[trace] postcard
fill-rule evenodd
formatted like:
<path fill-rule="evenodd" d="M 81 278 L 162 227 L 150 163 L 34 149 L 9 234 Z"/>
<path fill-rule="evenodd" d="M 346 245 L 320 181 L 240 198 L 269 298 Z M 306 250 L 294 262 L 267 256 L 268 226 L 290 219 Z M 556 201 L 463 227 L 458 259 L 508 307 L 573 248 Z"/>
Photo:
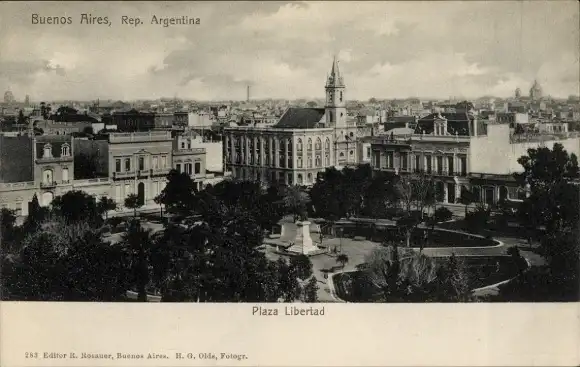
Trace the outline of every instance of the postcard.
<path fill-rule="evenodd" d="M 580 171 L 578 163 L 580 152 L 580 8 L 575 1 L 433 2 L 398 1 L 36 2 L 0 2 L 0 269 L 0 365 L 7 366 L 376 366 L 577 365 L 580 361 Z"/>

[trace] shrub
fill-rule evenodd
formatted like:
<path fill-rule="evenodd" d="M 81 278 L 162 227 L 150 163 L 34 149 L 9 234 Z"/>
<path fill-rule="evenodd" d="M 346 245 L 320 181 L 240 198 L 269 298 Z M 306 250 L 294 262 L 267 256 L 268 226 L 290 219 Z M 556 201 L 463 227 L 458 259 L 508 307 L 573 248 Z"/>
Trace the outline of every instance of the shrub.
<path fill-rule="evenodd" d="M 106 226 L 101 227 L 100 232 L 102 234 L 111 233 L 111 227 L 108 225 L 104 225 Z"/>
<path fill-rule="evenodd" d="M 451 219 L 453 215 L 452 214 L 452 213 L 448 208 L 444 207 L 440 207 L 438 208 L 437 208 L 433 216 L 433 220 L 434 219 L 436 223 L 447 221 Z"/>

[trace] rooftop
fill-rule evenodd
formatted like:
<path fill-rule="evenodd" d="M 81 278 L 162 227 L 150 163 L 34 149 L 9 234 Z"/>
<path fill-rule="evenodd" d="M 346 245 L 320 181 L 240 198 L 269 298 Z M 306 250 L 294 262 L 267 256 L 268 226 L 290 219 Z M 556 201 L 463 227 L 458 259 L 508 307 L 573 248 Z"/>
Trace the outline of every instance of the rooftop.
<path fill-rule="evenodd" d="M 288 108 L 288 109 L 281 118 L 278 123 L 272 127 L 276 128 L 305 129 L 325 127 L 320 124 L 325 112 L 325 108 Z"/>

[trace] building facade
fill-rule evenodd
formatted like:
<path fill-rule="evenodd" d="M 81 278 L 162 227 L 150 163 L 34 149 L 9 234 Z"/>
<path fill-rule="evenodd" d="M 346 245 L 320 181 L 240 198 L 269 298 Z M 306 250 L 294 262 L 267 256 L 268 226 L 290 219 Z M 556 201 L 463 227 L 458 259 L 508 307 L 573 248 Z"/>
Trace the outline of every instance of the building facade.
<path fill-rule="evenodd" d="M 324 108 L 288 108 L 276 124 L 268 127 L 228 127 L 224 129 L 223 157 L 226 170 L 231 171 L 234 178 L 290 185 L 313 185 L 319 173 L 330 167 L 360 164 L 360 157 L 363 151 L 359 145 L 361 137 L 372 134 L 372 129 L 368 126 L 357 126 L 356 120 L 348 120 L 346 105 L 346 88 L 343 77 L 339 69 L 338 62 L 335 57 L 325 85 L 326 102 Z"/>
<path fill-rule="evenodd" d="M 0 206 L 15 210 L 17 215 L 28 215 L 28 206 L 35 194 L 42 206 L 48 206 L 56 196 L 62 195 L 71 190 L 83 190 L 96 199 L 103 196 L 111 198 L 117 203 L 119 210 L 123 210 L 124 200 L 131 194 L 137 195 L 145 208 L 157 208 L 154 199 L 166 186 L 168 173 L 173 169 L 188 173 L 196 185 L 197 189 L 202 189 L 206 181 L 217 182 L 221 179 L 212 174 L 206 174 L 205 159 L 206 149 L 197 145 L 197 141 L 186 135 L 173 138 L 170 131 L 153 131 L 130 133 L 111 133 L 103 140 L 74 139 L 70 136 L 9 137 L 0 136 L 0 150 L 2 157 L 0 168 Z M 74 177 L 75 161 L 81 162 L 81 156 L 89 157 L 94 167 L 94 175 L 89 178 Z M 21 149 L 11 149 L 18 145 Z"/>
<path fill-rule="evenodd" d="M 555 143 L 561 143 L 567 151 L 578 156 L 580 152 L 580 139 L 575 135 L 564 132 L 558 137 L 551 135 L 532 139 L 515 137 L 508 122 L 484 124 L 475 117 L 468 115 L 463 116 L 442 114 L 420 119 L 417 127 L 412 134 L 405 135 L 373 137 L 372 142 L 372 166 L 374 170 L 389 171 L 399 174 L 406 174 L 414 172 L 424 172 L 432 176 L 435 182 L 436 202 L 449 204 L 458 203 L 463 188 L 472 191 L 480 202 L 490 205 L 494 205 L 503 200 L 520 200 L 526 197 L 525 190 L 517 186 L 513 174 L 523 170 L 517 160 L 522 156 L 526 155 L 529 148 L 547 147 L 552 149 Z"/>

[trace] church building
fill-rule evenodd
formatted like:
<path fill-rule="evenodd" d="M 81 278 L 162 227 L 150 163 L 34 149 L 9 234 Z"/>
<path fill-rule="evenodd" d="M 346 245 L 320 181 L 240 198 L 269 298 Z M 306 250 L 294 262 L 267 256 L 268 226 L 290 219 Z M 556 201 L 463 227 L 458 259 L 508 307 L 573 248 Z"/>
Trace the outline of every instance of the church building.
<path fill-rule="evenodd" d="M 346 86 L 335 57 L 325 85 L 326 97 L 325 108 L 305 108 L 289 107 L 275 125 L 266 127 L 227 127 L 224 132 L 224 162 L 226 169 L 232 171 L 233 177 L 239 179 L 256 180 L 271 184 L 300 185 L 313 185 L 319 172 L 324 172 L 327 167 L 339 167 L 359 164 L 359 150 L 357 146 L 366 130 L 358 128 L 355 121 L 347 121 L 346 96 Z"/>

